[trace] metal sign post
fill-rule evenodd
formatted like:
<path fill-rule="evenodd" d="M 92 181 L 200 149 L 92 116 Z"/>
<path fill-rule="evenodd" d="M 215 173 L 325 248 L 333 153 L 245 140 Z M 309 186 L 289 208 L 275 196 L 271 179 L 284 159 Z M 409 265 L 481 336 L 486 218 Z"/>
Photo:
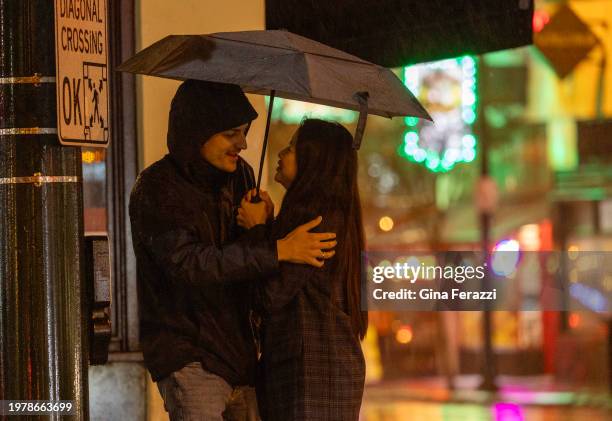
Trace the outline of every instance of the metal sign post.
<path fill-rule="evenodd" d="M 56 124 L 56 83 L 61 88 L 66 72 L 56 74 L 54 28 L 54 2 L 43 0 L 21 0 L 17 1 L 0 1 L 0 204 L 0 309 L 0 399 L 10 406 L 0 405 L 0 419 L 24 414 L 25 419 L 88 419 L 87 326 L 82 258 L 83 228 L 82 173 L 81 148 L 59 145 Z M 94 4 L 86 0 L 63 2 L 67 4 Z M 77 99 L 82 112 L 88 109 L 83 99 Z M 70 106 L 73 111 L 75 99 L 73 94 Z M 60 111 L 60 122 L 65 119 Z"/>

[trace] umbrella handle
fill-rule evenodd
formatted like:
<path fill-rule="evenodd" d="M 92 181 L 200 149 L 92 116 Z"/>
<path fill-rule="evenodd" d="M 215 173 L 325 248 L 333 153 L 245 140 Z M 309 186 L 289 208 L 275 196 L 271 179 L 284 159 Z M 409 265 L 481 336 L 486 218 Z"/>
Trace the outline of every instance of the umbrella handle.
<path fill-rule="evenodd" d="M 264 140 L 261 155 L 258 176 L 256 187 L 256 194 L 252 199 L 252 203 L 257 203 L 261 201 L 260 194 L 259 195 L 264 162 L 265 161 L 266 151 L 271 120 L 272 111 L 274 102 L 275 94 L 275 90 L 271 90 L 267 116 L 266 125 L 264 136 Z"/>
<path fill-rule="evenodd" d="M 369 92 L 357 92 L 353 95 L 359 104 L 359 112 L 360 112 L 357 126 L 353 142 L 353 149 L 359 150 L 366 124 L 368 112 L 368 104 Z"/>

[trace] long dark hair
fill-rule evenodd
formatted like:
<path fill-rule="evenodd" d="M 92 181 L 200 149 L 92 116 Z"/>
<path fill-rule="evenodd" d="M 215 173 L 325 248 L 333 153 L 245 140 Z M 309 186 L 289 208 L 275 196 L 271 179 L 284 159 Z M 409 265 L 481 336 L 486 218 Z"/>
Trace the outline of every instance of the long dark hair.
<path fill-rule="evenodd" d="M 352 136 L 348 130 L 339 124 L 316 119 L 305 119 L 299 127 L 295 144 L 297 168 L 296 176 L 286 193 L 278 217 L 278 227 L 288 232 L 298 224 L 304 223 L 319 215 L 323 217 L 323 228 L 336 232 L 338 244 L 336 248 L 336 255 L 327 264 L 332 264 L 333 285 L 339 285 L 346 282 L 346 303 L 354 333 L 362 340 L 367 330 L 367 313 L 360 310 L 361 290 L 362 262 L 361 253 L 364 249 L 364 239 L 360 198 L 357 181 L 358 162 L 357 153 L 352 146 Z"/>

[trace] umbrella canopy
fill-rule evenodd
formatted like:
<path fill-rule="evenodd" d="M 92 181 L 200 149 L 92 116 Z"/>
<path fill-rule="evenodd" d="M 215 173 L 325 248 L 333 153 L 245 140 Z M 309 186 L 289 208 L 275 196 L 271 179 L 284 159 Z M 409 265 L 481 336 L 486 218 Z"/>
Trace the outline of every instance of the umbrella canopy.
<path fill-rule="evenodd" d="M 181 80 L 192 79 L 239 85 L 247 93 L 270 95 L 270 101 L 260 163 L 257 185 L 259 191 L 270 123 L 271 112 L 275 96 L 347 109 L 358 110 L 360 114 L 354 139 L 354 148 L 359 149 L 368 113 L 390 118 L 396 116 L 411 116 L 432 120 L 424 108 L 391 70 L 301 36 L 282 30 L 263 31 L 224 32 L 205 35 L 170 35 L 143 50 L 119 66 L 118 70 L 127 72 Z"/>
<path fill-rule="evenodd" d="M 315 103 L 353 110 L 361 110 L 359 101 L 354 95 L 359 92 L 368 92 L 367 112 L 385 117 L 402 116 L 412 116 L 431 120 L 429 114 L 392 71 L 349 54 L 287 31 L 263 31 L 224 32 L 207 35 L 170 35 L 143 50 L 119 66 L 118 70 L 128 72 L 181 80 L 194 79 L 241 85 L 245 92 L 266 95 L 274 94 L 279 97 Z"/>

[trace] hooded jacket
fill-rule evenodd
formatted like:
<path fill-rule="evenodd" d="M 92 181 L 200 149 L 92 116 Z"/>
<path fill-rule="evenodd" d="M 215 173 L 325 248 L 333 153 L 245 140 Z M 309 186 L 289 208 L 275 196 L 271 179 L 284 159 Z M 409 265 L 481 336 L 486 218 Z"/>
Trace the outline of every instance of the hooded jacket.
<path fill-rule="evenodd" d="M 129 209 L 137 268 L 140 338 L 145 364 L 155 382 L 189 363 L 199 361 L 205 369 L 224 378 L 231 385 L 253 384 L 256 364 L 256 349 L 249 319 L 249 293 L 252 283 L 279 270 L 275 242 L 261 241 L 263 226 L 254 228 L 241 235 L 234 221 L 234 211 L 247 190 L 253 187 L 253 170 L 240 158 L 235 173 L 222 172 L 209 164 L 200 156 L 200 145 L 214 134 L 249 122 L 258 116 L 238 86 L 186 80 L 179 88 L 172 102 L 169 119 L 168 142 L 169 154 L 140 173 L 131 194 Z"/>

